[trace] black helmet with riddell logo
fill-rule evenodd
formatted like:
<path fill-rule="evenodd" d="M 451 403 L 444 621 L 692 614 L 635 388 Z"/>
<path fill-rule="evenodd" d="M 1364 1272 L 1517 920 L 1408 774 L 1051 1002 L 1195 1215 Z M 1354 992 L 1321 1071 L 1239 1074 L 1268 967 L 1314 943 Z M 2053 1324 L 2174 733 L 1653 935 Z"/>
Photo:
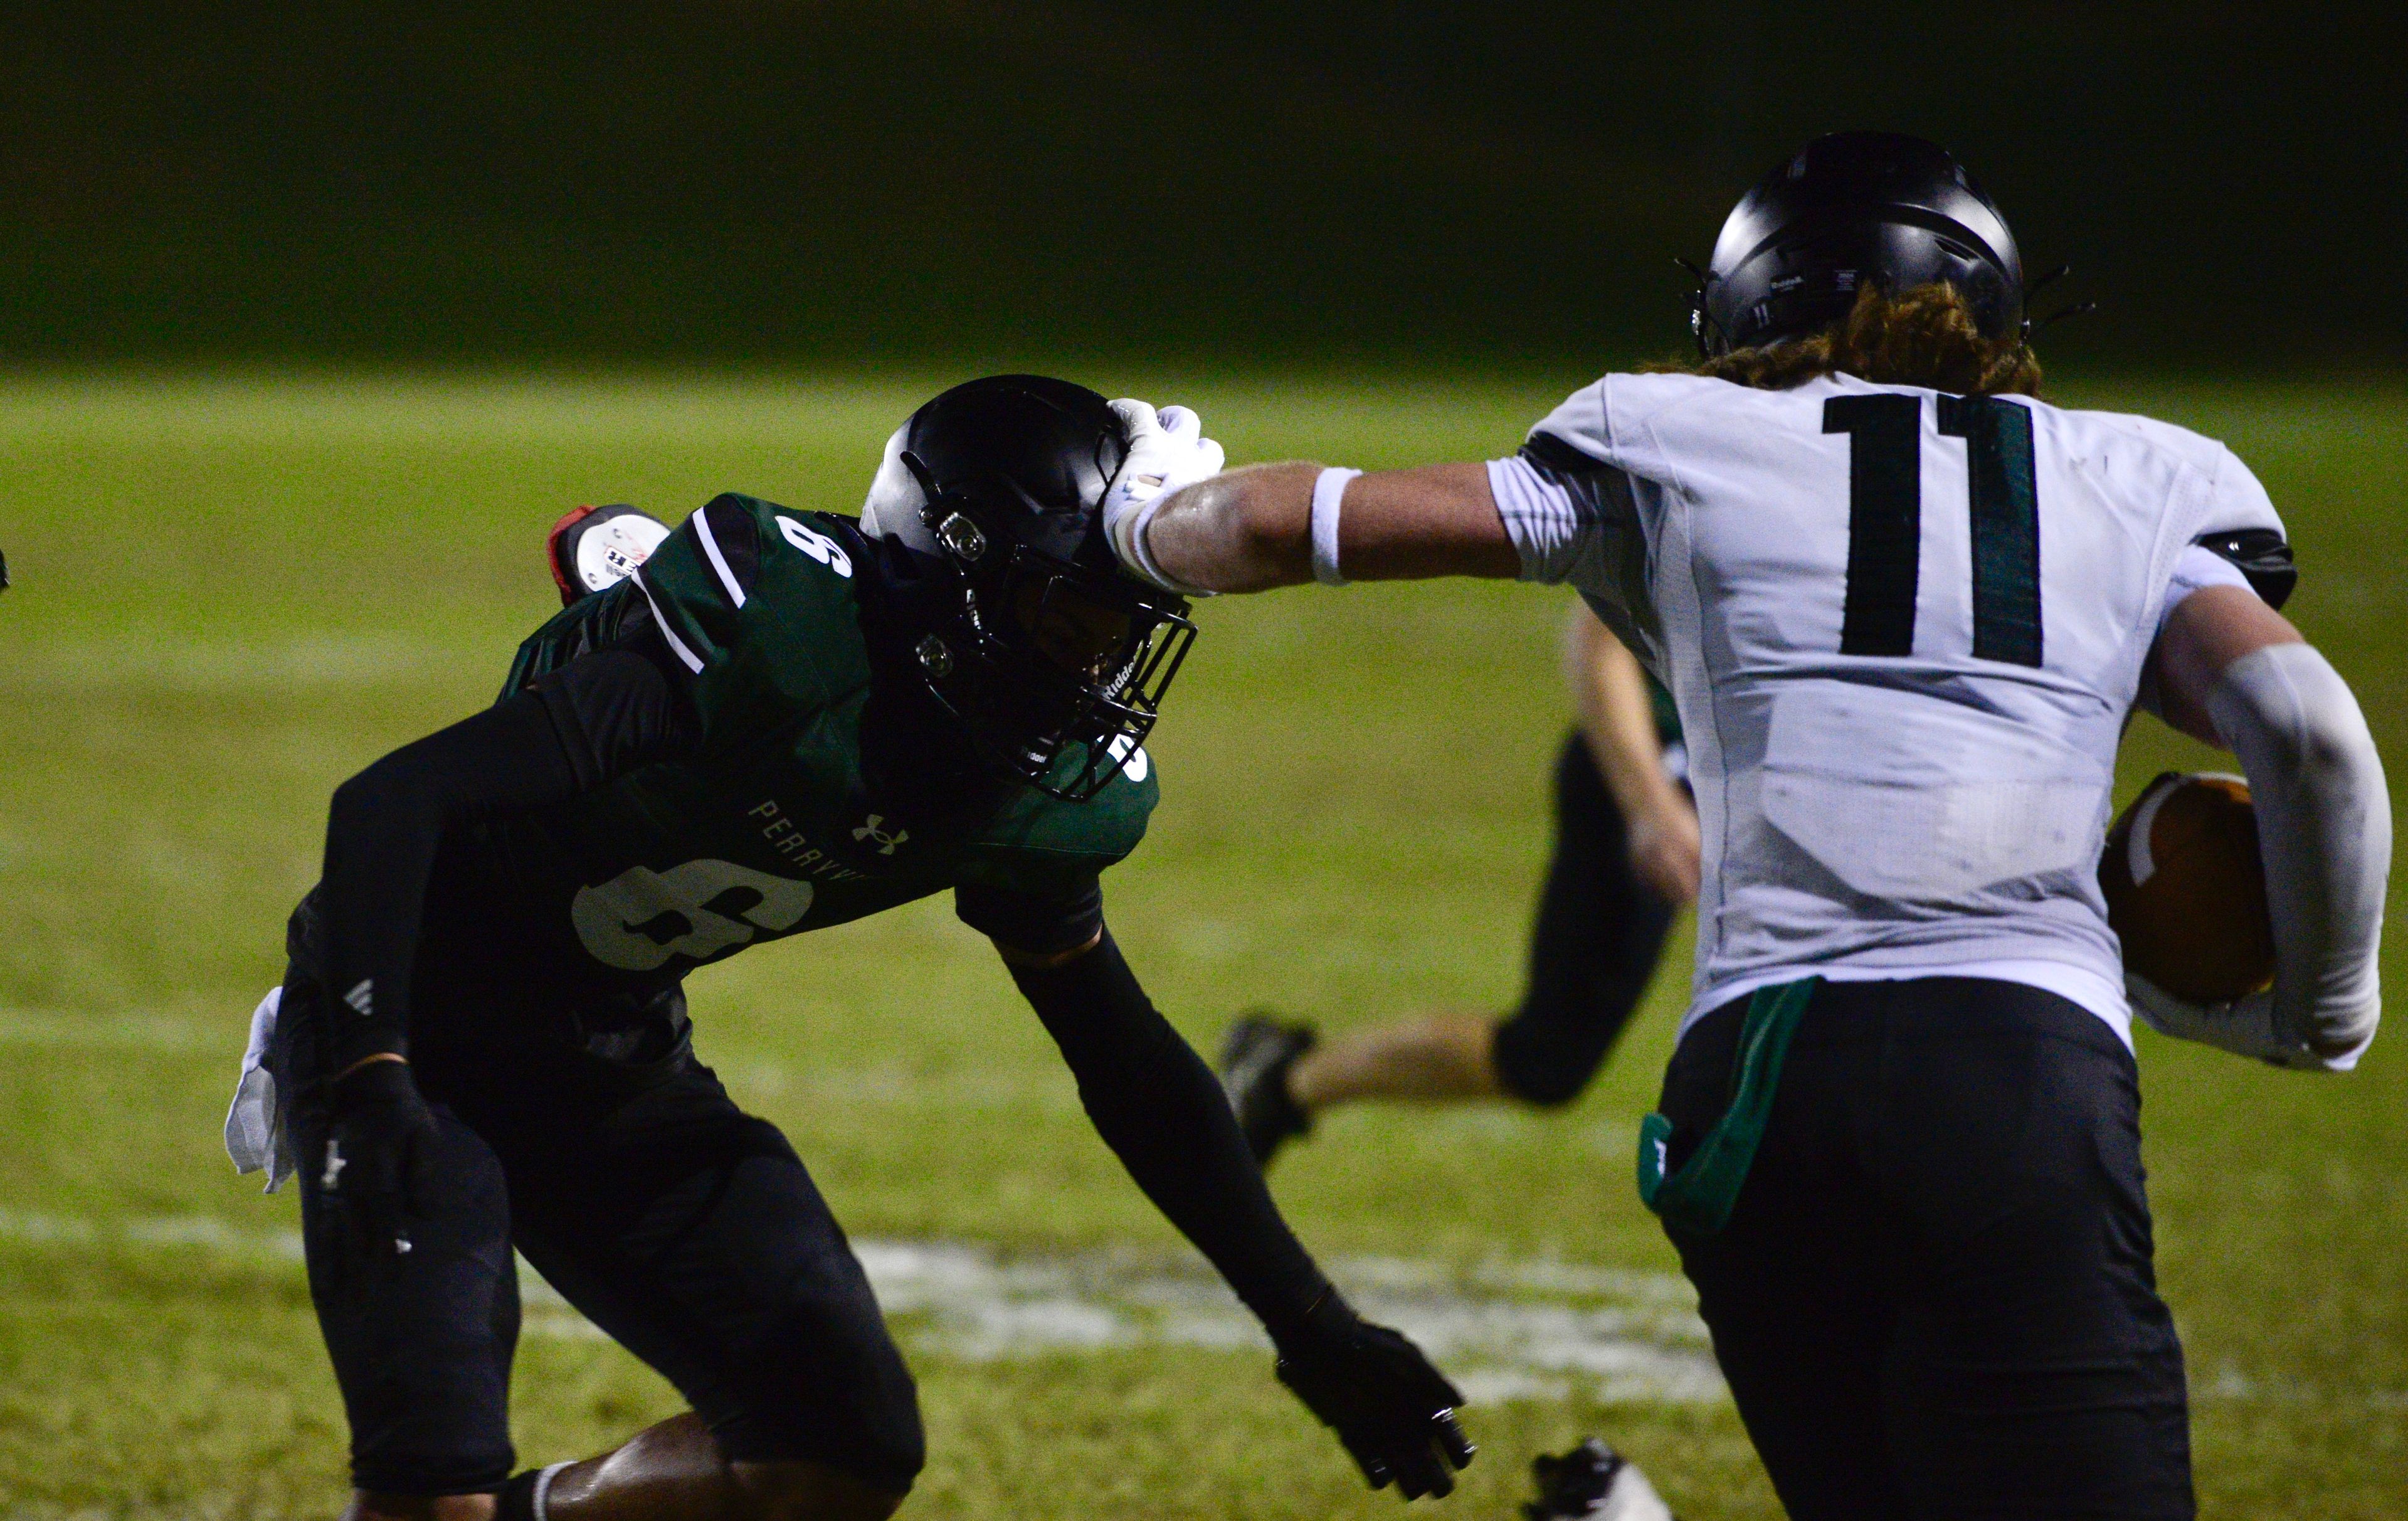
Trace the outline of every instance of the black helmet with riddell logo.
<path fill-rule="evenodd" d="M 2014 239 L 1997 207 L 1948 151 L 1924 139 L 1894 133 L 1849 132 L 1819 136 L 1757 183 L 1727 216 L 1692 306 L 1692 326 L 1705 356 L 1810 336 L 1844 318 L 1863 285 L 1873 284 L 1893 292 L 1943 280 L 1961 292 L 1985 334 L 2003 341 L 2024 330 L 2024 273 Z"/>
<path fill-rule="evenodd" d="M 862 530 L 872 538 L 892 538 L 938 564 L 942 593 L 923 604 L 910 652 L 920 678 L 995 768 L 1052 796 L 1077 802 L 1092 797 L 1116 776 L 1154 725 L 1160 702 L 1194 636 L 1185 600 L 1126 576 L 1104 538 L 1099 506 L 1128 449 L 1125 424 L 1100 394 L 1061 380 L 1009 374 L 966 382 L 926 402 L 891 438 L 863 510 Z"/>

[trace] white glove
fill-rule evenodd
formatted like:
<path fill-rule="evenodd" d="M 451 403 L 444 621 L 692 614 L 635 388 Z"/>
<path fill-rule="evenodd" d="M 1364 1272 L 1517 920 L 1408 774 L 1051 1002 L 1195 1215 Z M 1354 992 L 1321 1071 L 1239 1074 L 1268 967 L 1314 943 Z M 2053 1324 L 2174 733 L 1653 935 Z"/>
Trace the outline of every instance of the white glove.
<path fill-rule="evenodd" d="M 2188 1002 L 2128 970 L 2125 982 L 2134 1011 L 2151 1029 L 2172 1038 L 2202 1043 L 2284 1068 L 2310 1070 L 2334 1069 L 2331 1063 L 2318 1057 L 2286 1031 L 2277 1012 L 2271 987 L 2229 1002 L 2202 1005 Z M 2344 1065 L 2355 1065 L 2356 1054 L 2351 1053 Z"/>
<path fill-rule="evenodd" d="M 266 1170 L 266 1193 L 275 1193 L 295 1169 L 285 1113 L 272 1074 L 265 1065 L 280 1016 L 281 986 L 270 989 L 253 1012 L 236 1092 L 227 1117 L 224 1133 L 226 1149 L 239 1174 Z"/>
<path fill-rule="evenodd" d="M 1186 596 L 1212 595 L 1177 581 L 1164 574 L 1145 548 L 1145 530 L 1156 507 L 1176 491 L 1219 474 L 1226 460 L 1221 444 L 1202 436 L 1200 417 L 1189 408 L 1172 406 L 1158 412 L 1143 401 L 1125 398 L 1110 402 L 1111 409 L 1123 419 L 1128 437 L 1128 453 L 1103 497 L 1102 513 L 1106 534 L 1118 560 L 1137 577 Z"/>

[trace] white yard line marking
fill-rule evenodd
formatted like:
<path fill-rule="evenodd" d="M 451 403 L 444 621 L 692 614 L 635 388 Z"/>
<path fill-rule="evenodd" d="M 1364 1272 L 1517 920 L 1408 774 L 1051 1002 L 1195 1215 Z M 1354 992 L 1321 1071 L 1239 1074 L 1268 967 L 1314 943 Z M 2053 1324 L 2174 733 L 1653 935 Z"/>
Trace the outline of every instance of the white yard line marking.
<path fill-rule="evenodd" d="M 1366 1256 L 1334 1262 L 1331 1273 L 1366 1314 L 1405 1329 L 1452 1372 L 1473 1402 L 1564 1399 L 1582 1391 L 1601 1399 L 1706 1403 L 1727 1399 L 1684 1283 L 1667 1275 L 1548 1260 L 1497 1259 L 1459 1272 L 1439 1263 Z M 1158 1347 L 1268 1351 L 1258 1326 L 1202 1263 L 1111 1250 L 1047 1254 L 1009 1252 L 972 1242 L 857 1240 L 853 1246 L 901 1339 L 916 1352 L 976 1361 L 1009 1360 L 1085 1351 Z M 0 1241 L 66 1252 L 109 1248 L 200 1248 L 288 1265 L 302 1256 L 299 1232 L 289 1228 L 240 1228 L 215 1215 L 103 1218 L 0 1211 Z M 531 1271 L 522 1270 L 526 1336 L 597 1340 L 602 1334 Z"/>
<path fill-rule="evenodd" d="M 1461 1274 L 1437 1263 L 1355 1257 L 1333 1262 L 1330 1272 L 1367 1315 L 1399 1327 L 1463 1381 L 1468 1399 L 1557 1398 L 1583 1387 L 1600 1399 L 1694 1402 L 1727 1399 L 1685 1284 L 1666 1276 L 1549 1262 L 1498 1261 Z M 1079 1348 L 1151 1345 L 1268 1349 L 1258 1327 L 1203 1266 L 1104 1253 L 1010 1257 L 960 1243 L 855 1243 L 882 1303 L 895 1314 L 928 1318 L 922 1343 L 976 1360 Z"/>
<path fill-rule="evenodd" d="M 1606 1401 L 1702 1403 L 1727 1400 L 1688 1285 L 1674 1275 L 1549 1258 L 1493 1258 L 1464 1269 L 1420 1259 L 1364 1256 L 1332 1262 L 1331 1274 L 1366 1315 L 1400 1327 L 1423 1345 L 1475 1405 L 1520 1401 L 1559 1402 L 1583 1394 Z M 853 1244 L 899 1336 L 913 1352 L 972 1361 L 1001 1361 L 1094 1351 L 1169 1347 L 1264 1352 L 1268 1346 L 1253 1319 L 1203 1263 L 1131 1251 L 1017 1252 L 965 1241 L 857 1240 Z M 111 1248 L 206 1250 L 273 1263 L 288 1271 L 303 1256 L 297 1229 L 243 1227 L 217 1215 L 99 1217 L 0 1210 L 0 1242 L 68 1254 Z M 2229 1362 L 2194 1377 L 2194 1402 L 2277 1403 L 2327 1399 L 2387 1413 L 2408 1410 L 2408 1390 L 2309 1388 L 2293 1380 L 2252 1378 Z M 605 1335 L 522 1263 L 523 1335 L 546 1339 L 605 1340 Z"/>

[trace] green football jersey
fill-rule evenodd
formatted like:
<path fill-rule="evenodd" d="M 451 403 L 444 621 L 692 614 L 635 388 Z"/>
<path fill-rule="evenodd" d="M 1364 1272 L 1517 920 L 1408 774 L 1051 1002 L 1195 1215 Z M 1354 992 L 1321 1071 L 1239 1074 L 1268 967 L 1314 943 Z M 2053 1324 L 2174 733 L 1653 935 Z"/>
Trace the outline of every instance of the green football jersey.
<path fill-rule="evenodd" d="M 908 799 L 880 796 L 864 774 L 862 741 L 872 665 L 861 617 L 860 576 L 877 573 L 872 552 L 850 520 L 729 495 L 716 499 L 668 537 L 637 575 L 561 612 L 522 645 L 502 696 L 587 651 L 636 597 L 646 600 L 673 654 L 689 671 L 701 738 L 692 759 L 649 767 L 561 806 L 488 825 L 485 833 L 509 883 L 546 936 L 574 945 L 591 968 L 654 981 L 768 940 L 862 917 L 949 888 L 969 884 L 1051 898 L 1074 895 L 1139 843 L 1158 791 L 1146 752 L 1131 751 L 1120 775 L 1089 802 L 1067 803 L 1023 785 L 1000 790 L 996 809 L 971 820 L 918 817 Z"/>

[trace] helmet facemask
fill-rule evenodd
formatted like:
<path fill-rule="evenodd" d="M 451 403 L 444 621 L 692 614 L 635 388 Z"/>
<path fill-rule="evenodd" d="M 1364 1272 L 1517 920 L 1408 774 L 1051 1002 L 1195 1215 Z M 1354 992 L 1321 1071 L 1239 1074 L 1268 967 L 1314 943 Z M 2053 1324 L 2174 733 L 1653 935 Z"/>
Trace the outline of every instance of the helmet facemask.
<path fill-rule="evenodd" d="M 912 653 L 929 690 L 994 768 L 1050 796 L 1072 802 L 1089 800 L 1119 775 L 1157 721 L 1160 704 L 1196 634 L 1184 600 L 1112 571 L 1073 562 L 1006 537 L 1001 523 L 1047 511 L 1008 477 L 996 476 L 939 491 L 924 463 L 907 450 L 900 458 L 925 493 L 919 515 L 954 577 L 951 620 L 920 639 Z"/>

